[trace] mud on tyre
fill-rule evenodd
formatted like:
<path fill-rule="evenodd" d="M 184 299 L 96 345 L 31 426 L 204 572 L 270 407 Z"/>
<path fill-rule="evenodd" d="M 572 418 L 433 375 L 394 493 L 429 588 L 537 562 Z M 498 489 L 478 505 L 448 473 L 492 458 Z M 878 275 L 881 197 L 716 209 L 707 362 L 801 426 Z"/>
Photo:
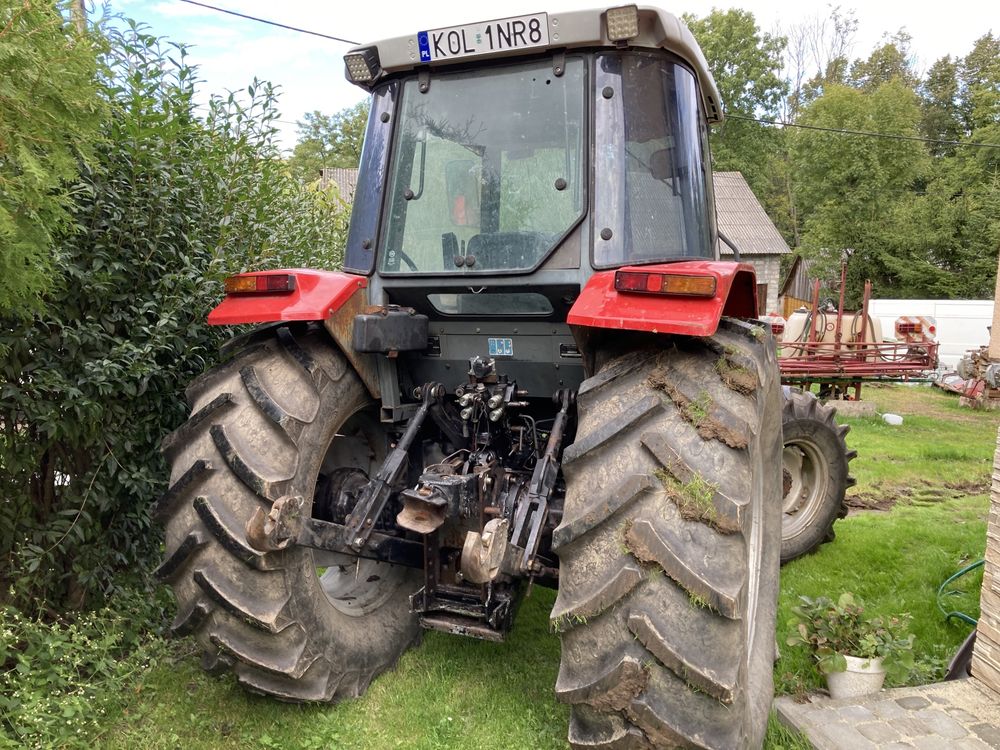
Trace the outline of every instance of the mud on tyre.
<path fill-rule="evenodd" d="M 310 507 L 320 475 L 327 485 L 344 471 L 370 473 L 385 454 L 385 441 L 364 387 L 322 329 L 278 327 L 256 337 L 227 363 L 201 376 L 186 392 L 192 412 L 188 421 L 164 440 L 163 450 L 171 464 L 170 488 L 154 507 L 154 516 L 166 525 L 166 557 L 156 573 L 173 587 L 179 609 L 172 630 L 178 634 L 192 633 L 204 650 L 203 665 L 210 670 L 231 670 L 245 687 L 289 701 L 329 701 L 361 695 L 375 675 L 391 667 L 419 635 L 419 624 L 409 611 L 408 596 L 418 587 L 417 572 L 354 558 L 321 558 L 310 549 L 295 547 L 261 555 L 246 543 L 245 524 L 257 508 L 269 509 L 272 502 L 283 495 L 301 495 Z"/>
<path fill-rule="evenodd" d="M 712 339 L 675 339 L 669 347 L 615 357 L 581 387 L 578 400 L 579 424 L 576 441 L 563 455 L 567 490 L 563 519 L 552 540 L 560 559 L 560 587 L 551 618 L 562 639 L 561 665 L 556 687 L 558 698 L 572 705 L 569 740 L 576 748 L 759 747 L 765 731 L 773 689 L 774 626 L 778 585 L 781 497 L 781 397 L 771 336 L 748 324 L 725 320 Z"/>

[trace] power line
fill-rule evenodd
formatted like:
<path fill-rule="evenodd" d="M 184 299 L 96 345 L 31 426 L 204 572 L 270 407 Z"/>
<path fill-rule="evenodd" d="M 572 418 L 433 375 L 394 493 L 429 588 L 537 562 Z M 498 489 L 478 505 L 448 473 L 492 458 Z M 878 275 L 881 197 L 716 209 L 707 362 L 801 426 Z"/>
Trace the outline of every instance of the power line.
<path fill-rule="evenodd" d="M 953 146 L 992 148 L 1000 148 L 1000 144 L 935 139 L 923 137 L 833 128 L 757 118 L 727 113 L 727 117 L 738 120 L 750 121 L 772 126 L 789 127 L 849 135 L 872 137 L 895 140 L 911 141 Z M 315 31 L 292 26 L 278 22 L 249 15 L 211 5 L 194 0 L 178 0 L 181 2 L 256 22 L 356 46 L 359 42 Z"/>
<path fill-rule="evenodd" d="M 245 19 L 297 32 L 311 35 L 347 44 L 354 45 L 360 44 L 358 42 L 327 34 L 297 27 L 292 26 L 274 21 L 253 16 L 203 3 L 196 0 L 179 0 L 179 1 L 203 8 Z"/>
<path fill-rule="evenodd" d="M 775 126 L 790 127 L 843 134 L 882 138 L 887 139 L 923 142 L 946 145 L 991 148 L 1000 148 L 1000 144 L 989 143 L 945 140 L 914 136 L 832 128 L 756 118 L 748 116 L 727 113 L 725 117 L 740 120 L 750 121 Z"/>

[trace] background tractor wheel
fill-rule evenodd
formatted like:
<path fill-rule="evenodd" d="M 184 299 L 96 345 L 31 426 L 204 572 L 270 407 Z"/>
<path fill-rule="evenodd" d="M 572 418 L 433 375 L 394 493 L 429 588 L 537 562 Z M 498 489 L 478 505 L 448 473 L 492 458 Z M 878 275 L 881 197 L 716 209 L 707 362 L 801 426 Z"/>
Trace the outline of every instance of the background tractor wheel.
<path fill-rule="evenodd" d="M 156 573 L 172 585 L 178 604 L 174 633 L 192 633 L 204 649 L 203 664 L 208 670 L 232 670 L 247 689 L 294 701 L 329 701 L 361 695 L 375 675 L 391 667 L 419 635 L 418 621 L 409 611 L 408 595 L 419 586 L 420 572 L 345 556 L 336 557 L 299 546 L 261 555 L 246 543 L 245 524 L 257 508 L 269 509 L 272 502 L 283 495 L 302 495 L 310 507 L 318 484 L 324 488 L 372 473 L 385 454 L 385 437 L 363 386 L 324 331 L 280 327 L 259 335 L 227 363 L 201 376 L 187 390 L 193 416 L 164 440 L 163 450 L 172 464 L 170 488 L 153 510 L 166 527 L 166 558 Z"/>
<path fill-rule="evenodd" d="M 765 732 L 773 690 L 772 673 L 779 564 L 781 489 L 781 395 L 771 334 L 756 326 L 725 320 L 712 339 L 676 339 L 669 348 L 636 352 L 613 358 L 582 386 L 578 398 L 579 424 L 575 443 L 565 450 L 563 466 L 568 487 L 563 518 L 552 539 L 560 559 L 560 585 L 551 618 L 562 639 L 561 666 L 555 690 L 560 699 L 573 705 L 568 739 L 575 748 L 648 748 L 652 747 L 759 748 Z"/>
<path fill-rule="evenodd" d="M 835 422 L 836 408 L 822 403 L 811 394 L 795 389 L 786 389 L 782 423 L 785 443 L 782 456 L 783 476 L 783 508 L 781 562 L 785 563 L 813 551 L 821 545 L 834 539 L 833 523 L 847 515 L 846 490 L 856 482 L 849 474 L 848 463 L 858 454 L 848 450 L 845 439 L 850 427 Z"/>

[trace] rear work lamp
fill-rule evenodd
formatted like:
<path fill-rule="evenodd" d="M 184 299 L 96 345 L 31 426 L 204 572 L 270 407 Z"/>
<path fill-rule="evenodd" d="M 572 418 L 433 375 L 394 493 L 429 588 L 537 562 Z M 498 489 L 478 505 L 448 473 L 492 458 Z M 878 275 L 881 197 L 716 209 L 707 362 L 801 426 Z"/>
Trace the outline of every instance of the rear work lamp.
<path fill-rule="evenodd" d="M 381 71 L 377 47 L 370 47 L 352 52 L 344 56 L 347 78 L 353 83 L 369 83 L 375 80 Z"/>
<path fill-rule="evenodd" d="M 615 289 L 620 292 L 667 295 L 707 297 L 715 297 L 717 282 L 714 276 L 668 274 L 651 272 L 618 271 L 615 276 Z"/>
<path fill-rule="evenodd" d="M 295 276 L 291 274 L 242 274 L 225 279 L 224 286 L 226 295 L 257 294 L 277 294 L 293 292 L 296 288 Z"/>
<path fill-rule="evenodd" d="M 636 38 L 639 34 L 639 14 L 636 4 L 608 9 L 605 14 L 608 40 L 614 42 L 624 42 Z"/>

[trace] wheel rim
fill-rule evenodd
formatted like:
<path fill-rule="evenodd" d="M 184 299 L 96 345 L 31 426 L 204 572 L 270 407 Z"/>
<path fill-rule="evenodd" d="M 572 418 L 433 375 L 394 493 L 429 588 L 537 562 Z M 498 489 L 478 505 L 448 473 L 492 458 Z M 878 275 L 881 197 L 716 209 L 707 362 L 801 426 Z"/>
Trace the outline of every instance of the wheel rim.
<path fill-rule="evenodd" d="M 353 617 L 360 617 L 378 609 L 390 599 L 405 579 L 406 569 L 381 562 L 338 553 L 310 550 L 313 557 L 313 565 L 322 590 L 331 606 L 341 613 Z M 385 456 L 385 440 L 380 425 L 370 409 L 361 409 L 350 416 L 333 436 L 322 463 L 321 473 L 331 475 L 338 471 L 351 470 L 360 471 L 367 477 L 377 470 Z M 357 485 L 358 481 L 348 480 L 348 484 Z M 335 519 L 342 524 L 344 519 Z"/>
<path fill-rule="evenodd" d="M 785 444 L 782 454 L 783 482 L 784 495 L 783 504 L 783 533 L 785 537 L 792 536 L 811 523 L 822 509 L 829 485 L 829 468 L 817 447 L 809 441 L 791 441 Z"/>

